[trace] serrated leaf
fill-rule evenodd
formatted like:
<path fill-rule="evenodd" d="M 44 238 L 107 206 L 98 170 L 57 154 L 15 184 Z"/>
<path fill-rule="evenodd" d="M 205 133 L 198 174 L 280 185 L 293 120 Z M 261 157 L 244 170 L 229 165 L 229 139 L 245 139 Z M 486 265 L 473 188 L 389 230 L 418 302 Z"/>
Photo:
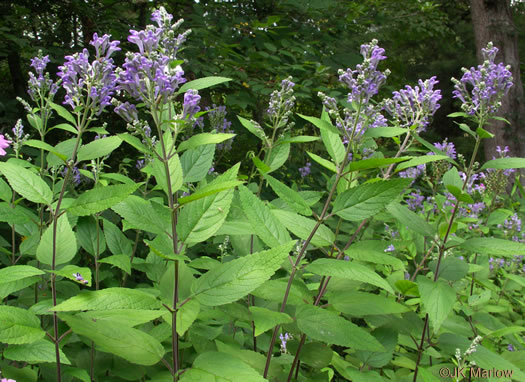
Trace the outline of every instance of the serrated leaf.
<path fill-rule="evenodd" d="M 66 214 L 58 217 L 56 229 L 56 249 L 55 266 L 69 262 L 75 255 L 77 251 L 77 243 L 75 234 L 72 229 Z M 37 258 L 41 263 L 49 265 L 53 264 L 53 222 L 45 231 L 37 248 L 36 253 Z"/>
<path fill-rule="evenodd" d="M 336 277 L 367 283 L 383 289 L 390 293 L 394 293 L 392 288 L 385 279 L 384 279 L 376 273 L 365 266 L 352 262 L 341 260 L 322 258 L 314 261 L 308 265 L 305 269 L 318 275 Z"/>
<path fill-rule="evenodd" d="M 179 336 L 183 336 L 197 318 L 200 311 L 200 306 L 199 302 L 195 299 L 191 299 L 177 310 L 177 332 Z"/>
<path fill-rule="evenodd" d="M 10 283 L 26 278 L 41 275 L 46 273 L 41 270 L 31 266 L 25 265 L 13 265 L 0 269 L 0 285 Z"/>
<path fill-rule="evenodd" d="M 258 336 L 268 330 L 273 328 L 277 325 L 285 324 L 289 324 L 293 322 L 292 318 L 288 314 L 279 312 L 260 307 L 252 306 L 248 308 L 252 314 L 253 320 L 255 326 L 255 330 L 254 335 Z"/>
<path fill-rule="evenodd" d="M 490 168 L 497 169 L 510 169 L 525 168 L 525 158 L 513 157 L 509 157 L 507 158 L 500 158 L 487 161 L 480 169 L 480 171 Z"/>
<path fill-rule="evenodd" d="M 39 318 L 33 313 L 21 308 L 3 305 L 0 305 L 0 342 L 7 344 L 20 344 L 31 343 L 43 337 L 46 333 L 41 329 Z"/>
<path fill-rule="evenodd" d="M 411 159 L 403 163 L 402 163 L 396 167 L 396 173 L 404 169 L 411 167 L 419 166 L 419 165 L 428 163 L 441 160 L 450 160 L 450 157 L 446 155 L 425 155 L 427 156 L 422 156 L 414 158 Z"/>
<path fill-rule="evenodd" d="M 159 362 L 165 352 L 164 348 L 161 343 L 151 336 L 139 330 L 127 327 L 120 324 L 106 321 L 96 321 L 78 316 L 63 315 L 59 316 L 64 320 L 74 333 L 84 336 L 92 340 L 97 346 L 99 350 L 117 355 L 135 364 L 148 366 L 153 365 Z"/>
<path fill-rule="evenodd" d="M 419 215 L 410 210 L 406 207 L 401 205 L 398 203 L 392 203 L 387 206 L 387 211 L 403 225 L 411 230 L 420 234 L 424 236 L 433 237 L 435 233 L 435 231 L 430 224 L 426 221 Z"/>
<path fill-rule="evenodd" d="M 358 161 L 352 161 L 349 166 L 350 171 L 364 170 L 367 169 L 379 168 L 387 166 L 391 164 L 406 161 L 411 157 L 400 157 L 398 158 L 371 158 Z"/>
<path fill-rule="evenodd" d="M 20 195 L 31 202 L 49 205 L 53 202 L 53 193 L 47 184 L 40 177 L 29 170 L 9 162 L 0 162 L 0 171 L 7 179 L 11 187 Z"/>
<path fill-rule="evenodd" d="M 331 171 L 335 173 L 337 172 L 337 168 L 336 168 L 335 164 L 315 154 L 308 152 L 306 153 L 317 163 Z"/>
<path fill-rule="evenodd" d="M 77 123 L 74 116 L 64 107 L 60 105 L 56 104 L 52 102 L 48 102 L 48 104 L 52 109 L 56 111 L 59 116 L 63 118 L 69 122 L 73 125 L 76 125 Z"/>
<path fill-rule="evenodd" d="M 30 364 L 45 363 L 56 363 L 56 357 L 55 348 L 54 344 L 46 340 L 39 340 L 28 344 L 12 345 L 5 349 L 3 355 L 5 358 L 13 361 L 26 362 Z M 62 351 L 63 350 L 59 350 L 61 363 L 68 365 L 72 364 Z"/>
<path fill-rule="evenodd" d="M 290 144 L 284 144 L 273 147 L 267 158 L 265 156 L 265 164 L 267 164 L 270 169 L 268 172 L 272 172 L 280 168 L 287 160 L 289 156 L 290 148 Z"/>
<path fill-rule="evenodd" d="M 215 194 L 219 192 L 228 190 L 240 185 L 244 183 L 241 181 L 233 180 L 231 181 L 225 181 L 217 183 L 212 183 L 199 189 L 195 192 L 190 195 L 178 199 L 179 205 L 183 205 L 188 203 L 202 198 L 208 196 Z"/>
<path fill-rule="evenodd" d="M 273 177 L 268 174 L 263 174 L 264 178 L 268 181 L 268 183 L 275 193 L 291 207 L 294 211 L 303 215 L 310 216 L 312 215 L 312 212 L 308 205 L 301 196 L 300 194 Z"/>
<path fill-rule="evenodd" d="M 424 276 L 417 276 L 417 284 L 423 306 L 423 311 L 429 315 L 430 323 L 435 331 L 438 331 L 443 322 L 453 310 L 454 303 L 456 300 L 456 293 L 454 289 L 442 280 L 433 281 Z"/>
<path fill-rule="evenodd" d="M 367 129 L 363 135 L 365 137 L 377 138 L 382 137 L 396 137 L 403 134 L 408 132 L 409 130 L 405 128 L 395 127 L 377 127 L 375 128 L 371 128 Z"/>
<path fill-rule="evenodd" d="M 357 350 L 379 351 L 385 351 L 384 347 L 369 333 L 366 330 L 339 316 L 334 313 L 312 305 L 304 305 L 297 308 L 296 316 L 298 328 L 309 337 L 313 339 L 324 343 L 342 346 Z"/>
<path fill-rule="evenodd" d="M 39 148 L 47 151 L 51 153 L 52 153 L 65 162 L 67 158 L 64 154 L 59 153 L 54 147 L 42 141 L 34 140 L 28 140 L 24 142 L 24 145 L 31 146 L 29 147 Z"/>
<path fill-rule="evenodd" d="M 370 217 L 379 212 L 395 199 L 410 184 L 410 180 L 406 179 L 393 179 L 395 180 L 381 181 L 361 185 L 350 189 L 337 196 L 334 203 L 333 212 L 344 219 L 351 221 L 360 221 Z"/>
<path fill-rule="evenodd" d="M 239 121 L 240 121 L 242 126 L 243 126 L 250 132 L 260 139 L 263 143 L 266 139 L 265 133 L 262 129 L 262 128 L 255 127 L 253 123 L 250 121 L 246 119 L 239 116 L 238 117 Z"/>
<path fill-rule="evenodd" d="M 243 362 L 238 358 L 228 354 L 219 352 L 207 352 L 198 355 L 192 365 L 191 369 L 188 369 L 182 376 L 179 382 L 210 382 L 214 381 L 229 382 L 236 382 L 240 381 L 247 382 L 263 382 L 268 381 L 254 369 Z"/>
<path fill-rule="evenodd" d="M 408 308 L 398 303 L 393 299 L 380 295 L 369 293 L 354 291 L 350 291 L 339 294 L 335 294 L 330 299 L 330 304 L 333 304 L 334 308 L 343 313 L 356 317 L 362 317 L 370 315 L 382 315 L 403 313 L 409 311 Z"/>
<path fill-rule="evenodd" d="M 99 260 L 99 263 L 103 263 L 108 264 L 115 266 L 125 272 L 129 275 L 131 274 L 131 261 L 129 256 L 127 255 L 122 254 L 120 255 L 113 255 Z"/>
<path fill-rule="evenodd" d="M 123 309 L 156 309 L 160 308 L 160 303 L 155 297 L 148 293 L 136 289 L 120 288 L 108 288 L 97 291 L 85 291 L 57 305 L 53 310 L 58 312 L 88 310 L 100 310 Z"/>
<path fill-rule="evenodd" d="M 319 128 L 321 130 L 326 130 L 332 133 L 332 134 L 341 135 L 341 132 L 336 128 L 338 127 L 333 126 L 331 122 L 321 119 L 314 117 L 306 116 L 301 114 L 297 114 L 297 115 L 311 123 L 315 126 Z"/>
<path fill-rule="evenodd" d="M 290 241 L 291 239 L 283 224 L 272 214 L 270 209 L 248 189 L 244 186 L 239 186 L 239 194 L 243 211 L 250 223 L 254 233 L 266 244 L 270 247 L 273 247 Z"/>
<path fill-rule="evenodd" d="M 147 146 L 146 146 L 142 143 L 140 139 L 128 133 L 122 133 L 117 135 L 121 140 L 127 143 L 136 149 L 143 153 L 147 153 L 150 151 Z"/>
<path fill-rule="evenodd" d="M 316 224 L 315 220 L 287 211 L 275 209 L 271 211 L 284 226 L 291 232 L 303 240 L 307 240 L 310 234 L 313 230 Z M 335 235 L 326 225 L 320 224 L 310 242 L 313 245 L 317 247 L 322 247 L 331 246 L 335 240 Z"/>
<path fill-rule="evenodd" d="M 188 245 L 198 243 L 207 239 L 213 235 L 218 231 L 228 215 L 231 203 L 233 199 L 233 189 L 227 189 L 227 190 L 207 196 L 185 205 L 180 214 L 177 229 L 180 239 Z M 211 182 L 208 187 L 214 187 L 226 181 L 232 181 L 236 180 L 240 164 L 237 164 Z"/>
<path fill-rule="evenodd" d="M 102 322 L 104 321 L 117 324 L 128 327 L 134 327 L 149 322 L 158 318 L 166 312 L 162 310 L 125 309 L 112 309 L 110 310 L 100 310 L 84 312 L 77 314 L 77 316 L 86 319 L 90 319 Z"/>
<path fill-rule="evenodd" d="M 459 247 L 474 253 L 486 254 L 496 256 L 511 257 L 521 255 L 525 255 L 525 244 L 518 242 L 495 238 L 471 238 L 460 244 Z"/>
<path fill-rule="evenodd" d="M 236 301 L 250 293 L 261 285 L 272 276 L 286 258 L 296 242 L 294 241 L 278 246 L 270 250 L 259 252 L 239 258 L 223 264 L 209 271 L 199 278 L 195 280 L 192 286 L 192 293 L 202 305 L 213 306 L 222 305 Z"/>
<path fill-rule="evenodd" d="M 211 168 L 215 152 L 215 145 L 204 145 L 184 152 L 180 159 L 181 165 L 183 172 L 183 179 L 185 183 L 192 182 L 198 182 L 205 178 L 210 168 Z"/>
<path fill-rule="evenodd" d="M 179 190 L 182 185 L 183 181 L 183 172 L 180 160 L 178 154 L 174 154 L 168 161 L 168 167 L 170 179 L 171 190 L 172 194 Z M 152 168 L 152 172 L 156 180 L 158 185 L 162 188 L 167 195 L 169 192 L 165 164 L 156 157 L 151 164 Z"/>
<path fill-rule="evenodd" d="M 112 137 L 101 138 L 93 141 L 85 145 L 81 146 L 78 152 L 78 161 L 90 160 L 106 156 L 119 147 L 122 142 L 121 138 L 117 136 L 110 136 Z"/>
<path fill-rule="evenodd" d="M 199 146 L 209 144 L 217 144 L 229 139 L 231 139 L 236 136 L 236 134 L 226 133 L 201 133 L 195 135 L 184 141 L 180 143 L 177 149 L 179 153 L 189 149 L 193 149 Z"/>
<path fill-rule="evenodd" d="M 130 195 L 123 201 L 112 207 L 112 209 L 126 221 L 129 227 L 157 234 L 161 234 L 170 229 L 170 225 L 169 214 L 167 217 L 160 215 L 154 210 L 151 202 L 135 195 Z"/>
<path fill-rule="evenodd" d="M 231 78 L 216 76 L 207 76 L 209 77 L 200 78 L 183 84 L 180 88 L 176 93 L 176 95 L 184 93 L 190 89 L 200 90 L 204 89 L 223 83 L 233 80 Z"/>
<path fill-rule="evenodd" d="M 80 195 L 67 210 L 74 215 L 81 216 L 93 215 L 108 209 L 126 199 L 126 197 L 135 191 L 141 184 L 133 184 L 131 185 L 125 184 L 115 185 L 105 186 L 82 192 Z"/>
<path fill-rule="evenodd" d="M 103 220 L 104 232 L 104 237 L 105 235 L 107 245 L 112 254 L 116 255 L 123 254 L 131 256 L 132 252 L 132 246 L 130 241 L 115 224 L 105 219 Z"/>

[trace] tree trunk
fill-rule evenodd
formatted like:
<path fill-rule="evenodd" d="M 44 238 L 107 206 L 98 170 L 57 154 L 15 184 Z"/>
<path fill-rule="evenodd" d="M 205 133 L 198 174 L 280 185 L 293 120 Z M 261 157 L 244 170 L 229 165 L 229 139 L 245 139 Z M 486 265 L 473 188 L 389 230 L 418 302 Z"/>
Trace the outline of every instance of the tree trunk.
<path fill-rule="evenodd" d="M 508 146 L 510 150 L 510 156 L 525 157 L 525 107 L 523 86 L 520 74 L 520 65 L 518 47 L 518 32 L 513 22 L 511 13 L 510 0 L 471 0 L 471 14 L 474 31 L 478 62 L 482 62 L 481 48 L 485 48 L 490 40 L 499 50 L 495 61 L 510 65 L 514 81 L 514 85 L 503 99 L 498 115 L 505 118 L 510 122 L 510 126 L 504 122 L 492 119 L 487 129 L 495 135 L 495 139 L 485 139 L 484 144 L 485 159 L 489 160 L 496 156 L 496 146 Z"/>

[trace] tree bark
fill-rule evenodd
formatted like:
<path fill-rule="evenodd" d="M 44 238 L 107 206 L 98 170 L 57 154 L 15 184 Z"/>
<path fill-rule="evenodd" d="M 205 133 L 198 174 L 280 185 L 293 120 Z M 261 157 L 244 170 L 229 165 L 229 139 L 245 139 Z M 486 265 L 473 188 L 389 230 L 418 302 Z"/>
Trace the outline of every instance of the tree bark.
<path fill-rule="evenodd" d="M 520 74 L 520 65 L 518 47 L 518 31 L 512 19 L 510 0 L 471 0 L 471 14 L 474 31 L 478 62 L 483 63 L 481 49 L 485 47 L 490 40 L 499 50 L 495 61 L 510 65 L 514 81 L 514 85 L 503 99 L 498 115 L 505 118 L 510 122 L 510 126 L 503 121 L 491 120 L 487 129 L 495 135 L 494 139 L 484 139 L 484 146 L 485 158 L 489 160 L 496 156 L 496 146 L 508 146 L 510 150 L 510 156 L 525 157 L 525 107 L 523 86 Z"/>

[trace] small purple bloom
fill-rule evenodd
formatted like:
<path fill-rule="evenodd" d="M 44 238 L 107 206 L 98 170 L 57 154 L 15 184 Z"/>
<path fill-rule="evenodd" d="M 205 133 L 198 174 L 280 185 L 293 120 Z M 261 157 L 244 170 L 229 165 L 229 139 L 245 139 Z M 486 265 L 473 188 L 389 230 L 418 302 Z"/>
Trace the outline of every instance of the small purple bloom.
<path fill-rule="evenodd" d="M 83 278 L 83 276 L 79 273 L 73 273 L 74 278 L 75 276 L 76 281 L 80 282 L 84 284 L 88 284 L 89 282 Z"/>
<path fill-rule="evenodd" d="M 395 246 L 392 244 L 391 244 L 383 251 L 386 252 L 391 252 L 395 251 Z"/>
<path fill-rule="evenodd" d="M 454 144 L 455 143 L 449 142 L 448 143 L 446 138 L 442 143 L 434 143 L 434 146 L 438 149 L 442 151 L 448 156 L 453 159 L 456 159 L 456 152 Z M 432 155 L 435 153 L 431 152 L 428 154 Z"/>
<path fill-rule="evenodd" d="M 512 344 L 508 344 L 507 349 L 507 350 L 511 352 L 515 351 L 515 349 L 513 345 Z"/>
<path fill-rule="evenodd" d="M 417 212 L 418 210 L 423 209 L 423 202 L 424 202 L 426 198 L 422 195 L 420 190 L 415 190 L 417 191 L 413 192 L 408 195 L 410 198 L 406 200 L 409 209 L 410 209 Z"/>
<path fill-rule="evenodd" d="M 302 178 L 303 178 L 310 174 L 311 170 L 311 163 L 309 162 L 307 162 L 305 166 L 300 168 L 299 169 L 300 174 Z"/>
<path fill-rule="evenodd" d="M 200 111 L 199 103 L 201 99 L 200 95 L 199 95 L 197 90 L 191 89 L 185 93 L 184 97 L 183 110 L 183 114 L 182 118 L 184 119 L 189 118 L 187 119 L 192 119 L 195 114 Z"/>
<path fill-rule="evenodd" d="M 288 340 L 292 339 L 293 338 L 291 334 L 287 333 L 286 332 L 283 336 L 282 332 L 279 337 L 281 341 L 281 351 L 282 353 L 286 353 L 287 351 L 286 345 Z"/>

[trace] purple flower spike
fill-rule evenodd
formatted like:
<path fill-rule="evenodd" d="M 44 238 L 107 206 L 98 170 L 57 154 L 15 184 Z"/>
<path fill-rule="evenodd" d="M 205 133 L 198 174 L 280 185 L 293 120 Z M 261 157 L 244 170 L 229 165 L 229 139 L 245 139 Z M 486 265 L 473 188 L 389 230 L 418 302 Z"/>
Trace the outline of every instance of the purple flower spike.
<path fill-rule="evenodd" d="M 384 108 L 394 119 L 401 127 L 413 127 L 418 132 L 424 131 L 428 125 L 431 118 L 440 106 L 438 102 L 442 97 L 440 90 L 434 90 L 434 86 L 438 83 L 435 76 L 424 81 L 419 80 L 418 85 L 413 88 L 406 84 L 405 88 L 398 91 L 394 91 L 392 99 L 385 100 L 384 104 Z"/>
<path fill-rule="evenodd" d="M 200 111 L 199 103 L 201 99 L 200 95 L 199 95 L 197 90 L 191 89 L 185 93 L 184 98 L 183 109 L 183 113 L 182 118 L 184 119 L 189 118 L 187 119 L 192 119 L 195 114 Z"/>
<path fill-rule="evenodd" d="M 462 67 L 463 75 L 460 81 L 452 77 L 454 85 L 453 97 L 459 99 L 462 103 L 461 109 L 471 115 L 475 115 L 479 118 L 484 118 L 496 112 L 501 105 L 501 99 L 513 85 L 513 78 L 510 70 L 510 66 L 506 66 L 502 63 L 496 64 L 494 61 L 498 50 L 490 41 L 486 48 L 482 50 L 482 54 L 485 60 L 483 64 L 468 69 Z"/>
<path fill-rule="evenodd" d="M 299 168 L 299 172 L 300 172 L 302 178 L 303 178 L 310 174 L 311 170 L 311 163 L 309 162 L 307 162 L 305 166 L 301 168 Z"/>
<path fill-rule="evenodd" d="M 448 156 L 453 159 L 456 159 L 456 152 L 454 144 L 455 143 L 449 142 L 448 143 L 446 138 L 442 143 L 434 143 L 434 146 L 438 149 L 442 151 Z M 430 154 L 431 156 L 435 153 L 431 152 Z"/>

